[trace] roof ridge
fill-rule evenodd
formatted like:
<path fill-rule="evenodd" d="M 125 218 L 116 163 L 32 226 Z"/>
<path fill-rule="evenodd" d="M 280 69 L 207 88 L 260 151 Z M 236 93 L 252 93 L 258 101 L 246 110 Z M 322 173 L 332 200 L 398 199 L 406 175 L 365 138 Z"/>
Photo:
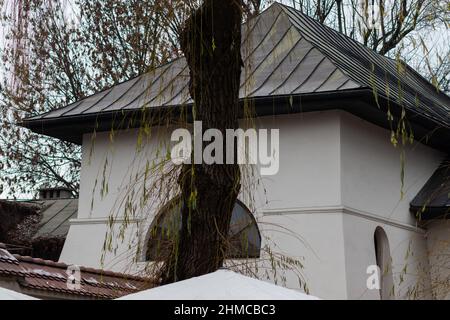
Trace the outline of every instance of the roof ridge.
<path fill-rule="evenodd" d="M 320 23 L 313 18 L 294 8 L 284 4 L 277 2 L 273 3 L 279 5 L 282 9 L 283 13 L 287 18 L 295 29 L 299 32 L 303 39 L 322 54 L 340 71 L 351 80 L 358 84 L 363 88 L 367 87 L 367 85 L 361 82 L 356 78 L 351 76 L 347 71 L 342 69 L 336 61 L 324 50 L 319 46 L 318 46 L 310 40 L 308 35 L 303 32 L 300 28 L 295 25 L 293 19 L 290 15 L 289 10 L 293 10 L 300 15 L 316 23 Z M 338 34 L 359 43 L 353 39 L 343 34 L 324 24 L 321 25 Z"/>
<path fill-rule="evenodd" d="M 385 59 L 395 63 L 396 59 L 381 54 L 369 47 L 341 32 L 340 32 L 325 24 L 321 23 L 315 19 L 297 9 L 282 3 L 277 2 L 273 3 L 281 7 L 283 11 L 291 22 L 293 18 L 290 15 L 288 11 L 291 10 L 295 11 L 297 14 L 314 23 L 319 23 L 324 28 L 328 30 L 337 36 L 347 40 L 356 45 L 360 48 L 364 50 L 368 51 L 376 55 L 381 59 Z M 443 98 L 448 99 L 448 102 L 450 102 L 450 96 L 438 88 L 432 85 L 424 76 L 419 73 L 413 68 L 405 61 L 402 58 L 401 61 L 408 69 L 411 72 L 420 79 L 424 83 L 428 89 L 434 91 L 439 94 Z M 318 50 L 325 55 L 335 64 L 338 69 L 354 81 L 362 86 L 367 87 L 365 84 L 363 84 L 358 80 L 350 75 L 347 71 L 342 69 L 334 59 L 326 52 L 321 48 L 309 40 L 307 35 L 305 36 L 304 32 L 293 23 L 294 26 L 302 36 L 308 42 L 312 45 Z M 386 71 L 396 76 L 394 73 L 386 68 L 382 68 Z"/>
<path fill-rule="evenodd" d="M 282 3 L 276 2 L 279 6 L 281 6 L 284 12 L 286 12 L 286 10 L 293 10 L 303 17 L 304 17 L 309 20 L 315 22 L 313 23 L 318 23 L 325 28 L 338 35 L 345 38 L 346 39 L 356 43 L 360 46 L 373 52 L 383 57 L 387 57 L 378 53 L 374 50 L 366 46 L 358 41 L 343 33 L 323 23 L 321 23 L 312 17 L 295 8 L 288 5 Z"/>

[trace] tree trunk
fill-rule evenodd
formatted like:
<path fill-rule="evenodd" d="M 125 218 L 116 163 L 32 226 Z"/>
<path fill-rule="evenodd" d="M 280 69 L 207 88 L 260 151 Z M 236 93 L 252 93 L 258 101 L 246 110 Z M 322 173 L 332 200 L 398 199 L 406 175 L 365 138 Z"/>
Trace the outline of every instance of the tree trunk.
<path fill-rule="evenodd" d="M 181 35 L 181 46 L 190 70 L 190 93 L 194 101 L 194 120 L 202 121 L 203 131 L 212 128 L 220 130 L 225 138 L 225 129 L 236 129 L 238 125 L 240 74 L 241 76 L 242 61 L 240 49 L 241 43 L 242 0 L 205 0 L 203 4 L 187 21 Z M 184 165 L 178 182 L 181 189 L 182 226 L 180 235 L 171 257 L 166 263 L 161 283 L 166 284 L 213 272 L 222 266 L 227 248 L 227 237 L 233 208 L 240 189 L 240 166 L 236 164 L 200 164 Z M 227 148 L 223 147 L 224 160 Z"/>

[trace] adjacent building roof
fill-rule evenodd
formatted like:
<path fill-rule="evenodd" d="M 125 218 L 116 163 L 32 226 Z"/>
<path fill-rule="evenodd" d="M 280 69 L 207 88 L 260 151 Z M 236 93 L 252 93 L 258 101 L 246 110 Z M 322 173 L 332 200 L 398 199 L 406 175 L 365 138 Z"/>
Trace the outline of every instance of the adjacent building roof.
<path fill-rule="evenodd" d="M 151 282 L 147 279 L 142 277 L 89 268 L 80 267 L 81 275 L 81 289 L 70 289 L 67 285 L 68 275 L 67 271 L 68 265 L 61 263 L 17 255 L 10 254 L 6 249 L 6 247 L 0 244 L 0 279 L 16 280 L 23 293 L 40 297 L 48 297 L 66 299 L 112 299 L 140 291 L 152 287 Z"/>
<path fill-rule="evenodd" d="M 411 203 L 411 211 L 417 215 L 420 220 L 427 220 L 439 218 L 450 219 L 450 159 L 446 159 L 428 181 Z"/>
<path fill-rule="evenodd" d="M 15 253 L 30 255 L 41 258 L 54 260 L 58 260 L 66 238 L 70 225 L 70 219 L 76 218 L 78 207 L 78 199 L 70 198 L 66 198 L 60 199 L 55 198 L 51 199 L 42 199 L 27 201 L 14 201 L 0 200 L 0 242 L 8 243 L 10 249 Z"/>
<path fill-rule="evenodd" d="M 40 213 L 42 217 L 38 225 L 38 229 L 33 238 L 46 237 L 48 236 L 53 237 L 66 237 L 69 230 L 69 220 L 76 218 L 78 207 L 78 199 L 56 199 L 52 200 L 34 200 L 33 203 L 41 206 Z"/>
<path fill-rule="evenodd" d="M 240 94 L 241 99 L 249 99 L 256 102 L 257 113 L 263 115 L 268 112 L 258 112 L 258 107 L 269 109 L 273 113 L 298 112 L 312 110 L 324 110 L 328 108 L 346 108 L 351 103 L 355 103 L 355 95 L 370 100 L 370 106 L 359 103 L 348 110 L 378 124 L 386 123 L 386 115 L 382 116 L 375 110 L 362 110 L 369 108 L 382 110 L 385 114 L 391 103 L 396 106 L 391 112 L 394 116 L 401 113 L 399 106 L 404 107 L 413 122 L 420 122 L 421 130 L 418 135 L 440 128 L 450 138 L 450 98 L 438 90 L 408 66 L 382 56 L 340 33 L 289 7 L 276 3 L 261 14 L 243 25 L 242 53 L 244 61 Z M 95 128 L 108 131 L 114 121 L 120 122 L 118 116 L 145 109 L 169 109 L 193 104 L 188 91 L 189 73 L 185 58 L 179 58 L 152 71 L 59 109 L 23 120 L 23 124 L 37 132 L 80 143 L 82 133 L 92 132 Z M 321 102 L 308 109 L 308 102 L 317 98 Z M 340 104 L 337 99 L 348 99 Z M 75 126 L 79 122 L 85 126 Z M 110 124 L 102 125 L 106 120 Z M 273 104 L 275 98 L 279 103 Z M 448 141 L 443 145 L 450 146 Z"/>

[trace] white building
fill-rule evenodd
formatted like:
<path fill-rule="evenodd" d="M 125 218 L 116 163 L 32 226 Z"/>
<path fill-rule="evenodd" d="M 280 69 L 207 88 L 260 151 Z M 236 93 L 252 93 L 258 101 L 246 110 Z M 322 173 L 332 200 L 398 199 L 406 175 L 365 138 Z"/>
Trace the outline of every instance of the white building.
<path fill-rule="evenodd" d="M 398 69 L 397 62 L 381 56 L 350 39 L 286 6 L 276 4 L 243 26 L 243 52 L 245 67 L 243 71 L 241 97 L 256 108 L 255 128 L 280 129 L 279 172 L 275 175 L 246 180 L 243 190 L 248 191 L 255 179 L 259 182 L 251 194 L 244 191 L 239 200 L 256 219 L 261 235 L 262 247 L 269 246 L 272 250 L 302 261 L 302 274 L 311 294 L 327 299 L 449 298 L 448 256 L 450 236 L 448 220 L 443 216 L 449 212 L 448 194 L 438 188 L 449 187 L 448 169 L 442 168 L 434 175 L 450 151 L 450 100 L 408 67 Z M 188 72 L 184 59 L 178 59 L 153 71 L 60 109 L 24 120 L 24 125 L 36 132 L 81 144 L 83 153 L 78 217 L 72 220 L 61 258 L 66 263 L 124 271 L 139 268 L 145 264 L 149 231 L 161 205 L 158 194 L 150 194 L 151 200 L 142 205 L 143 177 L 148 167 L 165 160 L 170 141 L 170 133 L 177 125 L 152 125 L 151 135 L 146 134 L 149 121 L 169 115 L 173 120 L 189 110 L 191 101 L 187 90 Z M 398 127 L 402 109 L 414 133 L 414 143 L 396 147 L 391 142 L 391 126 Z M 374 264 L 382 267 L 381 290 L 371 289 L 371 268 Z M 289 288 L 299 288 L 299 283 L 294 271 L 281 272 Z M 105 237 L 110 236 L 113 229 L 111 251 L 104 250 Z M 428 205 L 419 222 L 414 212 Z M 129 226 L 123 230 L 123 241 L 118 239 L 125 222 Z M 133 214 L 126 212 L 128 197 Z M 144 184 L 151 184 L 155 177 L 151 176 Z M 404 166 L 400 163 L 404 151 Z M 432 197 L 438 191 L 441 197 Z M 404 168 L 403 187 L 401 176 Z"/>

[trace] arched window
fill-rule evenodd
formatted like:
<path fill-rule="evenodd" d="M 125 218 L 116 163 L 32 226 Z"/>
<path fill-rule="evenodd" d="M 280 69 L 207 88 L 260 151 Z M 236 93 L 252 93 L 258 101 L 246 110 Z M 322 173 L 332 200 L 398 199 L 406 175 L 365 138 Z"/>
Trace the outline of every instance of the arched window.
<path fill-rule="evenodd" d="M 228 259 L 260 258 L 261 238 L 260 233 L 256 222 L 253 216 L 243 203 L 238 200 L 235 205 L 232 214 L 228 242 L 229 247 L 227 254 Z M 181 228 L 181 210 L 178 198 L 169 203 L 156 217 L 150 229 L 147 243 L 146 256 L 146 261 L 158 261 L 169 253 Z"/>
<path fill-rule="evenodd" d="M 374 238 L 376 261 L 377 264 L 380 269 L 380 296 L 381 300 L 389 300 L 394 298 L 394 285 L 392 271 L 392 263 L 391 259 L 389 242 L 387 236 L 385 232 L 382 227 L 377 227 L 375 231 Z"/>

